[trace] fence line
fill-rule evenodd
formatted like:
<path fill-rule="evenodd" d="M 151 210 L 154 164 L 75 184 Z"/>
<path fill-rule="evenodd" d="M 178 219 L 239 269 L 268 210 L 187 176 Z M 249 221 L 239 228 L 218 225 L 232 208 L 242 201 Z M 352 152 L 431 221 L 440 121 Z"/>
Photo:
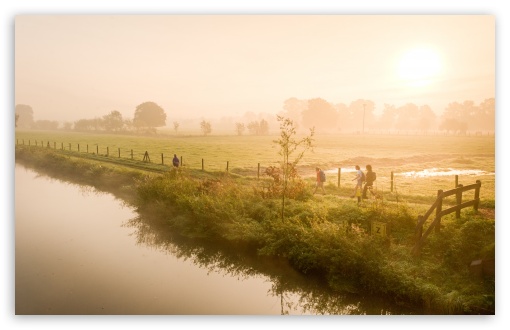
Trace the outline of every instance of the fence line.
<path fill-rule="evenodd" d="M 147 151 L 140 153 L 135 154 L 132 148 L 128 152 L 128 156 L 131 160 L 135 160 L 136 155 L 140 156 L 142 162 L 147 162 L 151 163 L 150 155 Z M 393 193 L 395 184 L 394 176 L 394 172 L 391 170 L 389 183 L 390 185 L 390 192 Z M 338 168 L 337 187 L 341 189 L 341 178 L 342 174 L 341 168 Z M 61 142 L 60 147 L 61 150 L 67 150 L 72 151 L 72 145 L 73 144 L 69 143 L 67 148 L 64 148 L 64 144 L 65 143 Z M 257 162 L 257 179 L 260 179 L 261 171 L 261 164 Z M 230 167 L 230 161 L 227 160 L 226 163 L 225 171 L 229 173 Z M 202 157 L 201 162 L 201 170 L 205 172 L 205 161 Z M 161 153 L 161 165 L 165 165 L 165 157 L 163 153 Z M 122 158 L 121 148 L 119 147 L 117 150 L 117 157 Z M 96 148 L 95 154 L 99 155 L 99 144 L 94 144 Z M 108 145 L 106 148 L 106 156 L 110 158 L 110 151 Z M 458 185 L 458 175 L 455 175 L 455 187 L 459 186 Z M 180 158 L 180 166 L 184 166 L 183 155 Z M 86 153 L 89 154 L 89 144 L 86 144 Z M 57 143 L 53 141 L 53 148 L 57 150 Z M 81 153 L 80 144 L 77 144 L 77 151 Z M 25 139 L 22 139 L 21 144 L 25 146 Z M 32 146 L 31 141 L 32 140 L 28 140 L 28 146 Z M 20 140 L 16 139 L 16 145 L 20 144 Z M 50 142 L 48 141 L 46 146 L 50 149 Z M 39 146 L 37 140 L 35 140 L 35 146 Z M 44 141 L 41 141 L 41 147 L 45 146 L 44 145 Z"/>
<path fill-rule="evenodd" d="M 481 181 L 477 180 L 475 184 L 466 186 L 460 185 L 456 188 L 448 191 L 438 190 L 436 200 L 429 209 L 423 216 L 418 216 L 417 226 L 415 232 L 415 245 L 413 249 L 413 254 L 418 255 L 428 235 L 435 229 L 436 233 L 440 231 L 440 226 L 441 218 L 446 215 L 455 212 L 456 214 L 456 218 L 460 218 L 460 213 L 461 209 L 472 206 L 476 212 L 478 209 L 480 199 L 479 198 L 481 185 Z M 455 206 L 443 210 L 443 201 L 445 197 L 456 195 L 456 201 Z M 475 190 L 474 199 L 466 202 L 462 202 L 462 195 L 464 191 Z M 425 232 L 423 234 L 423 226 L 428 218 L 435 209 L 436 213 L 435 218 Z"/>

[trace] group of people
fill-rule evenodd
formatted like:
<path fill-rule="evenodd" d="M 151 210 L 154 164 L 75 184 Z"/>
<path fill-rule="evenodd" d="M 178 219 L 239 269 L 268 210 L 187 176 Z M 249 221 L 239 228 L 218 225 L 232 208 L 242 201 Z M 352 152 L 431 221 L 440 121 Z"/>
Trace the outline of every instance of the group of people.
<path fill-rule="evenodd" d="M 375 194 L 372 190 L 374 182 L 376 178 L 375 172 L 373 172 L 371 165 L 366 165 L 366 174 L 362 171 L 359 165 L 355 165 L 356 173 L 356 177 L 352 180 L 355 181 L 356 179 L 356 185 L 353 194 L 350 198 L 358 197 L 358 203 L 361 198 L 367 199 L 367 191 L 370 191 L 370 193 Z M 363 182 L 366 184 L 363 186 Z"/>
<path fill-rule="evenodd" d="M 366 199 L 368 198 L 367 193 L 369 190 L 371 194 L 375 194 L 372 190 L 374 181 L 376 180 L 376 175 L 373 171 L 371 165 L 366 165 L 366 174 L 362 171 L 359 165 L 355 166 L 356 171 L 356 175 L 353 181 L 356 181 L 356 186 L 355 186 L 353 195 L 350 197 L 354 198 L 356 195 L 358 198 L 358 202 L 360 202 L 361 198 Z M 319 188 L 325 193 L 324 186 L 325 179 L 325 175 L 324 171 L 320 168 L 316 166 L 316 186 L 314 191 L 314 195 Z"/>

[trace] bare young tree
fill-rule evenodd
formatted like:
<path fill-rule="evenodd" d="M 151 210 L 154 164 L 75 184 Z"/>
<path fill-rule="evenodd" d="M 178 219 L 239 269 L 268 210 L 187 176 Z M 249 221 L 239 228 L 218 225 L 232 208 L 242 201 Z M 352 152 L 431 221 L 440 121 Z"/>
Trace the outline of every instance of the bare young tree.
<path fill-rule="evenodd" d="M 283 175 L 283 189 L 282 193 L 281 220 L 284 221 L 285 200 L 289 178 L 306 151 L 313 148 L 313 138 L 315 129 L 311 127 L 309 135 L 299 140 L 296 139 L 296 126 L 292 120 L 278 115 L 277 119 L 280 124 L 280 139 L 272 141 L 280 146 L 279 154 L 282 158 L 281 163 L 281 167 Z"/>

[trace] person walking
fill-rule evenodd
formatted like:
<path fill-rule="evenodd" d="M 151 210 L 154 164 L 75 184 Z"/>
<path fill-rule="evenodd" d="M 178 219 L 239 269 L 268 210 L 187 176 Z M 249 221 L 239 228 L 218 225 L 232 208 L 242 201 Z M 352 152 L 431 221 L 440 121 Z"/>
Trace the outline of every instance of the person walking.
<path fill-rule="evenodd" d="M 176 155 L 175 153 L 172 161 L 174 167 L 177 168 L 179 167 L 180 163 L 179 159 Z"/>
<path fill-rule="evenodd" d="M 356 171 L 356 175 L 354 179 L 351 181 L 356 181 L 356 183 L 353 194 L 350 198 L 354 198 L 356 195 L 358 198 L 358 204 L 361 200 L 361 191 L 363 187 L 362 186 L 364 179 L 364 174 L 361 170 L 359 165 L 356 165 L 355 167 Z"/>
<path fill-rule="evenodd" d="M 323 194 L 325 194 L 325 191 L 323 185 L 326 179 L 325 178 L 325 174 L 323 170 L 322 170 L 318 167 L 316 167 L 316 185 L 315 189 L 313 193 L 314 194 L 316 193 L 318 188 L 320 187 L 322 190 Z"/>
<path fill-rule="evenodd" d="M 366 164 L 366 171 L 367 171 L 365 175 L 366 179 L 366 182 L 363 188 L 362 198 L 367 200 L 367 190 L 369 190 L 372 195 L 375 195 L 372 189 L 373 188 L 373 184 L 376 179 L 376 175 L 374 171 L 373 173 L 372 166 L 368 164 L 367 166 Z"/>

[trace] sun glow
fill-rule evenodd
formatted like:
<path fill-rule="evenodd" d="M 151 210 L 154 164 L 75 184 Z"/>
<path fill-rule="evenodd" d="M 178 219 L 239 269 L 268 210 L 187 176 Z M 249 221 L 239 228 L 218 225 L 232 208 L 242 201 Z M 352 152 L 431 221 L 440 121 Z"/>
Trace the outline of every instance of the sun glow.
<path fill-rule="evenodd" d="M 438 52 L 432 48 L 426 47 L 420 47 L 418 48 L 414 48 L 404 53 L 398 63 L 398 75 L 399 79 L 403 80 L 406 85 L 413 87 L 424 87 L 430 85 L 438 76 L 442 70 L 442 59 Z"/>

